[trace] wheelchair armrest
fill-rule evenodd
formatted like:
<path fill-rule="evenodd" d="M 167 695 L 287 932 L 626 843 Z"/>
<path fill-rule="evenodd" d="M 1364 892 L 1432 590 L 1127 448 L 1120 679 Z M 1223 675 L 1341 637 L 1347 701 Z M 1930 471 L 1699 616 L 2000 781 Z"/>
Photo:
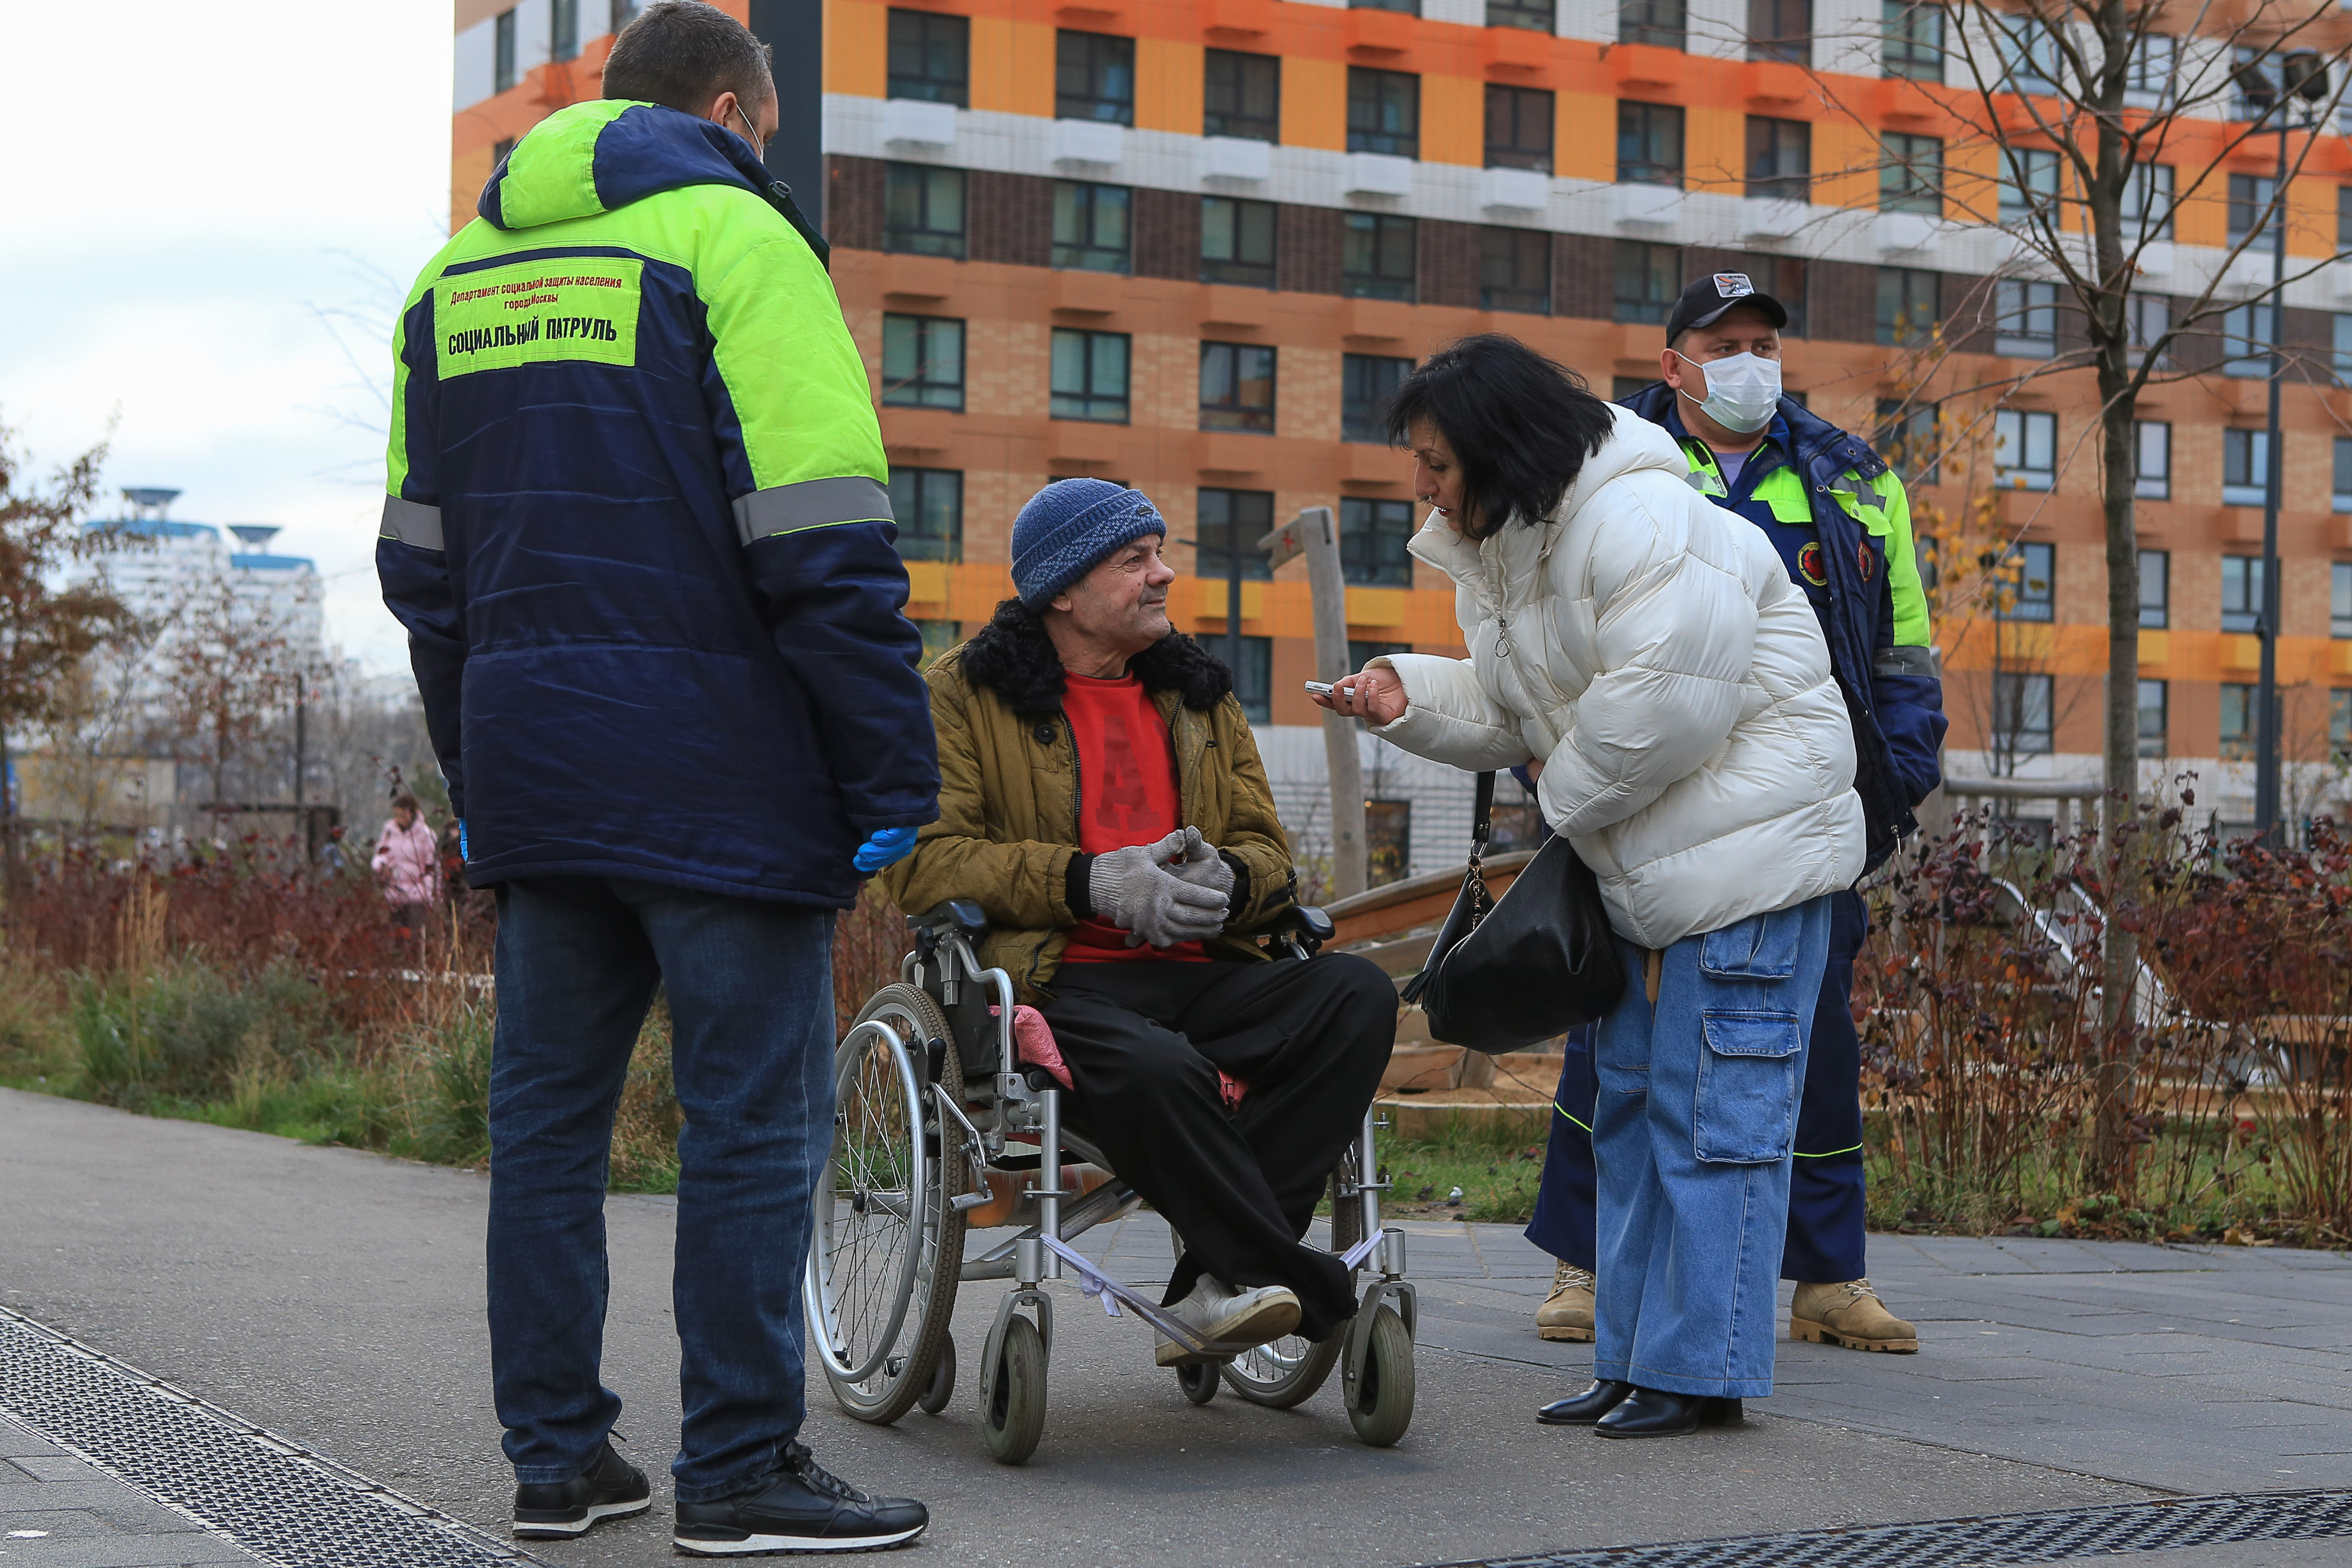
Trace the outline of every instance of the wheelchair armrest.
<path fill-rule="evenodd" d="M 946 900 L 921 914 L 908 917 L 908 925 L 912 930 L 935 936 L 951 931 L 961 935 L 969 942 L 977 942 L 989 930 L 989 921 L 979 903 L 971 899 L 958 898 Z"/>
<path fill-rule="evenodd" d="M 1301 958 L 1310 958 L 1337 933 L 1335 925 L 1321 908 L 1292 904 L 1276 914 L 1261 932 L 1267 938 L 1267 952 L 1287 949 Z"/>

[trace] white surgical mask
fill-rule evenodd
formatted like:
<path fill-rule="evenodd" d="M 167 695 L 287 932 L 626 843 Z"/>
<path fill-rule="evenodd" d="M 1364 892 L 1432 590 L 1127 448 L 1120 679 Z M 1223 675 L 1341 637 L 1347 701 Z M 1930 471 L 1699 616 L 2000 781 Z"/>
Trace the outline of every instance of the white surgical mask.
<path fill-rule="evenodd" d="M 1773 416 L 1782 388 L 1780 363 L 1749 353 L 1741 353 L 1699 365 L 1677 352 L 1675 356 L 1703 371 L 1708 393 L 1702 405 L 1708 416 L 1725 428 L 1743 435 L 1762 428 Z"/>

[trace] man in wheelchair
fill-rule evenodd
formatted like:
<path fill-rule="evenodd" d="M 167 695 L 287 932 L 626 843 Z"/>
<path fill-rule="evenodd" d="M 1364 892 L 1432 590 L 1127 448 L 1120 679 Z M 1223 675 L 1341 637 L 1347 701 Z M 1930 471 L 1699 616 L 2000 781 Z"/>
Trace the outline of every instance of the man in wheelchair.
<path fill-rule="evenodd" d="M 1169 1221 L 1186 1245 L 1167 1288 L 1170 1309 L 1209 1339 L 1256 1344 L 1294 1331 L 1318 1342 L 1356 1311 L 1349 1271 L 1337 1258 L 1301 1244 L 1328 1173 L 1359 1131 L 1393 1044 L 1398 1003 L 1389 977 L 1352 954 L 1276 963 L 1251 941 L 1293 904 L 1293 860 L 1250 729 L 1225 668 L 1169 622 L 1163 521 L 1140 492 L 1095 479 L 1053 482 L 1024 506 L 1012 532 L 1015 592 L 977 637 L 938 658 L 928 674 L 941 768 L 940 815 L 883 883 L 900 910 L 918 913 L 955 897 L 977 901 L 992 921 L 980 962 L 1003 968 L 1048 1022 L 1073 1081 L 1069 1110 L 1124 1179 Z M 1163 1337 L 1161 1365 L 1197 1359 Z"/>

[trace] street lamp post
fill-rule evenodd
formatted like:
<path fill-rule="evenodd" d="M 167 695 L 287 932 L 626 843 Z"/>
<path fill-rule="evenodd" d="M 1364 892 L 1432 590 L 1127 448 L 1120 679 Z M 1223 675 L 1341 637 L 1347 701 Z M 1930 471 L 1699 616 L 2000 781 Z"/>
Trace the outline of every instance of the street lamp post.
<path fill-rule="evenodd" d="M 2259 120 L 2276 113 L 2277 161 L 2268 221 L 2273 262 L 2269 299 L 2269 341 L 2261 602 L 2256 629 L 2260 649 L 2257 689 L 2255 815 L 2257 837 L 2275 846 L 2280 833 L 2282 755 L 2276 661 L 2281 595 L 2278 531 L 2283 483 L 2281 415 L 2285 355 L 2283 341 L 2283 296 L 2286 254 L 2284 217 L 2289 132 L 2316 126 L 2310 109 L 2299 126 L 2292 111 L 2294 98 L 2313 106 L 2326 101 L 2330 89 L 2326 64 L 2313 51 L 2294 51 L 2282 60 L 2280 80 L 2275 84 L 2252 61 L 2237 68 L 2238 84 Z"/>

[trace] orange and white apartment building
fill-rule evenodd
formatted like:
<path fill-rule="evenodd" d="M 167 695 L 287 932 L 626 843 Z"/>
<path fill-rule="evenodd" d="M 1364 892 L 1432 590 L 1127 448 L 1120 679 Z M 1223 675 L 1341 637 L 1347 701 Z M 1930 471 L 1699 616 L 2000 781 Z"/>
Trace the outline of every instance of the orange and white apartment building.
<path fill-rule="evenodd" d="M 1885 0 L 1396 0 L 1379 7 L 1292 0 L 824 0 L 824 214 L 842 307 L 872 370 L 918 620 L 941 647 L 975 626 L 1008 592 L 1008 531 L 1021 501 L 1054 477 L 1098 475 L 1143 488 L 1171 521 L 1178 626 L 1208 637 L 1225 634 L 1227 546 L 1245 552 L 1241 685 L 1306 854 L 1323 775 L 1303 565 L 1267 575 L 1255 539 L 1304 506 L 1331 506 L 1339 518 L 1355 650 L 1459 651 L 1451 593 L 1402 548 L 1417 523 L 1408 459 L 1381 443 L 1373 416 L 1382 393 L 1422 354 L 1465 333 L 1508 331 L 1616 392 L 1655 379 L 1665 311 L 1685 279 L 1742 270 L 1792 310 L 1785 379 L 1816 413 L 1863 434 L 1906 417 L 1916 506 L 1967 516 L 1969 496 L 1996 487 L 1988 531 L 2021 552 L 2021 581 L 1996 617 L 1950 582 L 1937 638 L 1947 673 L 1952 773 L 2095 776 L 2106 598 L 2088 370 L 2033 379 L 1994 409 L 1977 393 L 2065 350 L 2076 330 L 2055 285 L 2015 278 L 1995 154 L 1954 112 L 1969 97 L 1932 12 Z M 2194 377 L 2151 389 L 2141 404 L 2141 738 L 2151 780 L 2195 768 L 2224 817 L 2248 817 L 2261 527 L 2265 362 L 2216 331 L 2180 351 Z M 2352 400 L 2328 372 L 2352 363 L 2352 264 L 2336 263 L 2288 288 L 2282 324 L 2299 358 L 2284 406 L 2281 674 L 2290 754 L 2316 760 L 2352 742 Z M 629 0 L 457 0 L 451 222 L 465 223 L 500 150 L 555 107 L 596 94 L 599 67 Z M 1387 876 L 1457 862 L 1466 835 L 1467 785 L 1367 740 L 1365 756 Z M 2276 141 L 2252 138 L 2151 254 L 2148 285 L 2194 296 L 2218 270 L 2242 212 L 2268 198 Z M 2352 146 L 2328 125 L 2289 192 L 2291 268 L 2331 258 L 2352 232 Z M 1941 428 L 1981 433 L 1980 461 L 1929 462 L 1927 405 L 1950 395 Z M 1924 386 L 1904 340 L 1929 319 L 1957 348 Z M 2214 161 L 2229 127 L 2182 125 L 2178 157 Z M 2189 38 L 2150 64 L 2151 96 L 2200 48 Z M 1940 188 L 1895 171 L 1941 166 Z M 2230 326 L 2265 338 L 2261 310 Z"/>

